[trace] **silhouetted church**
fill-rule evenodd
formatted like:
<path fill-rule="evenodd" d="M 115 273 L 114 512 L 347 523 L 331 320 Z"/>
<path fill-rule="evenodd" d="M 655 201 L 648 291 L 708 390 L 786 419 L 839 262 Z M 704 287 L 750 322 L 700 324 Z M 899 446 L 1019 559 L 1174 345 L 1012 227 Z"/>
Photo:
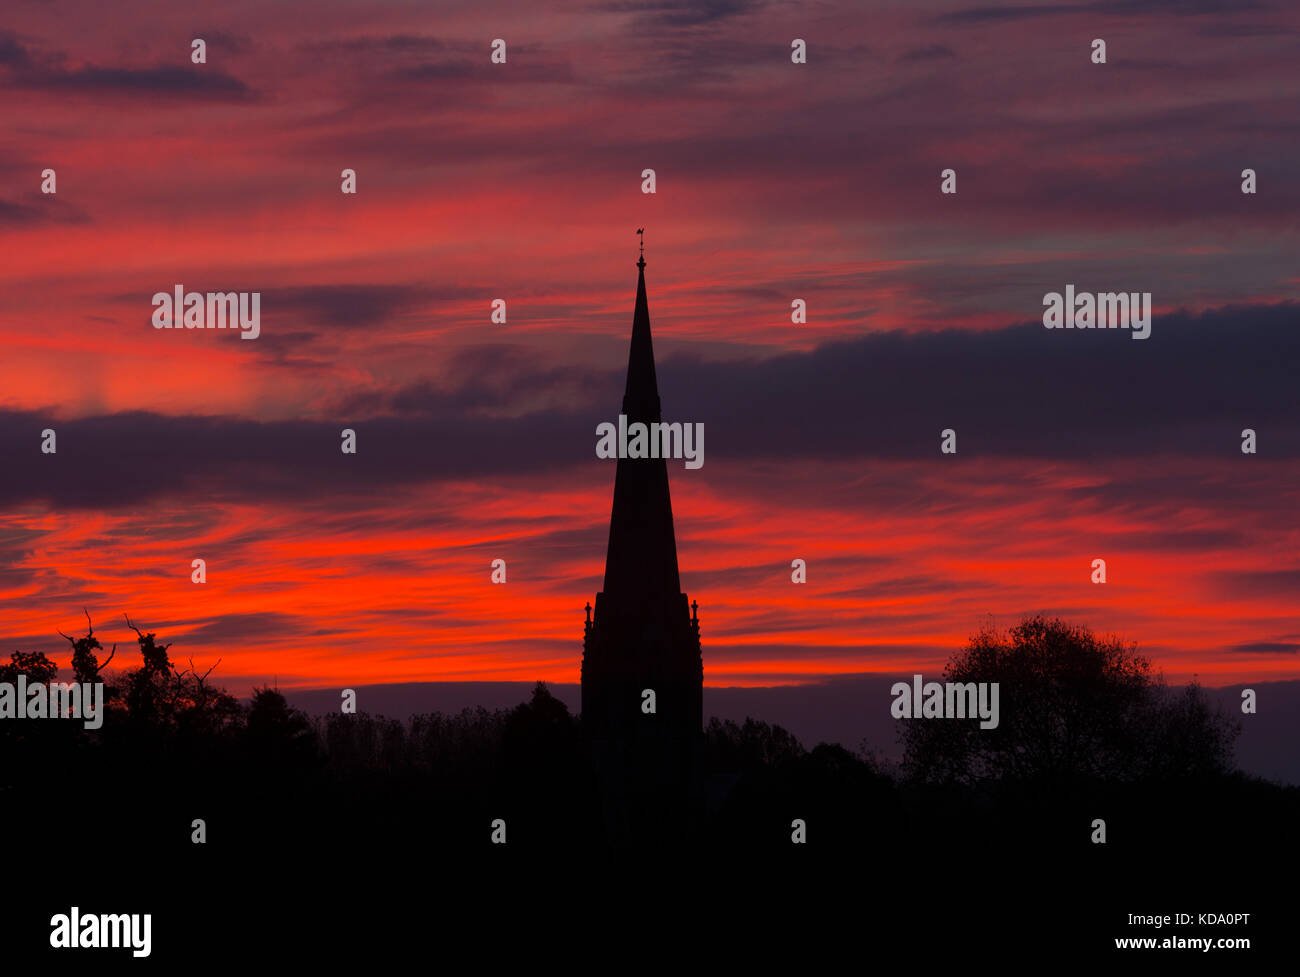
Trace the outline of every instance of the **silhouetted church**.
<path fill-rule="evenodd" d="M 582 724 L 606 800 L 622 797 L 626 803 L 613 805 L 615 809 L 642 809 L 646 797 L 687 796 L 695 786 L 702 733 L 702 663 L 697 605 L 690 607 L 680 585 L 666 462 L 663 458 L 618 458 L 603 588 L 596 596 L 594 619 L 588 603 L 582 667 Z M 661 414 L 651 336 L 642 253 L 622 411 L 628 424 L 660 422 Z M 654 690 L 654 713 L 646 712 L 647 690 Z"/>

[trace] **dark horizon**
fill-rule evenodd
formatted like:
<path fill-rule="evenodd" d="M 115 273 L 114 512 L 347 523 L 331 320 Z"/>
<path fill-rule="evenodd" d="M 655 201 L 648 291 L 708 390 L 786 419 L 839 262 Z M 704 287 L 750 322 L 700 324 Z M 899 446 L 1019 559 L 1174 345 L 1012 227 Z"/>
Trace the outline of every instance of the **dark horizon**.
<path fill-rule="evenodd" d="M 896 723 L 889 713 L 889 689 L 895 681 L 910 681 L 913 674 L 868 674 L 829 677 L 802 685 L 704 687 L 704 716 L 739 722 L 751 718 L 777 724 L 795 735 L 807 749 L 826 741 L 858 753 L 863 744 L 885 761 L 896 763 L 902 758 Z M 1300 736 L 1300 680 L 1201 687 L 1226 715 L 1240 714 L 1241 689 L 1255 688 L 1264 707 L 1245 724 L 1236 743 L 1235 764 L 1244 773 L 1283 784 L 1300 786 L 1300 752 L 1292 748 Z M 434 712 L 454 714 L 465 708 L 511 709 L 528 700 L 536 682 L 450 682 L 381 683 L 355 686 L 359 712 L 406 722 L 415 714 Z M 339 711 L 341 689 L 281 689 L 291 704 L 316 718 Z M 577 715 L 581 697 L 579 684 L 545 682 L 550 691 Z M 1171 691 L 1185 688 L 1185 684 L 1170 684 Z"/>

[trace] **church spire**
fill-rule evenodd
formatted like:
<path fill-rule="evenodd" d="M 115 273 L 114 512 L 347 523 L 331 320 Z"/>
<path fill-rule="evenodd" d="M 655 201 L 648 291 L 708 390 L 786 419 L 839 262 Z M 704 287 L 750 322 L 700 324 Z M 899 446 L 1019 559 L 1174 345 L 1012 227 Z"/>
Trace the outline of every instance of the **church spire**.
<path fill-rule="evenodd" d="M 603 587 L 584 625 L 581 711 L 584 734 L 591 743 L 597 775 L 606 794 L 608 823 L 615 826 L 638 819 L 644 828 L 678 822 L 681 814 L 668 799 L 682 797 L 695 778 L 701 737 L 703 672 L 698 614 L 693 615 L 680 585 L 666 460 L 662 457 L 620 457 L 617 462 Z M 638 261 L 638 281 L 623 407 L 619 419 L 620 437 L 646 438 L 639 426 L 661 421 L 642 252 Z M 644 712 L 646 691 L 653 691 L 657 708 Z"/>
<path fill-rule="evenodd" d="M 680 586 L 666 463 L 663 458 L 620 458 L 617 463 L 604 588 L 604 593 L 621 598 L 664 597 L 674 601 L 679 600 Z M 637 422 L 648 425 L 662 420 L 650 326 L 644 269 L 643 253 L 637 263 L 639 275 L 622 412 L 629 427 Z"/>
<path fill-rule="evenodd" d="M 650 327 L 644 270 L 646 264 L 643 251 L 637 263 L 639 274 L 623 407 L 629 425 L 637 421 L 648 424 L 662 420 Z"/>

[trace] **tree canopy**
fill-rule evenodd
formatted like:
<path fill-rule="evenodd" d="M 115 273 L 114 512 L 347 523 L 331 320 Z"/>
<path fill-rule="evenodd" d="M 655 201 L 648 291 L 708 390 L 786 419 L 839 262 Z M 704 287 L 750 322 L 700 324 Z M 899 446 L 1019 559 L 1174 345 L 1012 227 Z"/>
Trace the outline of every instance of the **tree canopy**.
<path fill-rule="evenodd" d="M 944 673 L 945 682 L 998 682 L 1002 714 L 996 728 L 981 729 L 978 720 L 904 720 L 905 771 L 916 780 L 971 784 L 995 779 L 1050 787 L 1090 782 L 1126 782 L 1154 778 L 1224 772 L 1230 767 L 1237 726 L 1210 707 L 1202 691 L 1193 684 L 1179 694 L 1169 689 L 1134 645 L 1113 637 L 1099 637 L 1086 627 L 1038 616 L 1027 618 L 1004 634 L 985 627 L 948 661 Z"/>

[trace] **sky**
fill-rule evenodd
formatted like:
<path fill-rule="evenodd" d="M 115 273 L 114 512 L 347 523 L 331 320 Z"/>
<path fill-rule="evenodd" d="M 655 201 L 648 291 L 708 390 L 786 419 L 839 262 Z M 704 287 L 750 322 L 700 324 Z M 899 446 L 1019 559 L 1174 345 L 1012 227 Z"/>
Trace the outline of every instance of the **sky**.
<path fill-rule="evenodd" d="M 1300 7 L 1238 0 L 1004 4 L 627 0 L 571 3 L 249 2 L 103 5 L 54 1 L 8 5 L 0 29 L 0 651 L 45 651 L 63 666 L 86 608 L 103 643 L 131 661 L 130 618 L 234 690 L 432 680 L 577 681 L 585 603 L 600 589 L 615 463 L 595 457 L 595 426 L 618 415 L 636 285 L 637 227 L 645 227 L 647 288 L 665 419 L 705 424 L 705 466 L 669 465 L 682 583 L 699 605 L 706 684 L 758 686 L 865 673 L 933 672 L 977 630 L 1047 613 L 1135 643 L 1169 679 L 1219 685 L 1300 677 L 1300 507 L 1299 294 Z M 1152 335 L 1043 329 L 1043 297 L 1065 289 L 1151 292 Z M 261 335 L 152 328 L 153 294 L 185 290 L 260 292 Z M 341 429 L 357 431 L 357 454 L 340 452 Z M 943 429 L 956 430 L 957 454 L 939 453 Z M 1258 453 L 1241 453 L 1242 429 L 1256 430 Z M 792 560 L 807 561 L 807 584 L 791 583 Z M 507 583 L 490 582 L 492 560 L 506 560 Z M 206 64 L 191 63 L 192 39 L 206 40 Z M 792 40 L 806 41 L 807 64 L 791 63 Z M 1244 168 L 1257 171 L 1257 193 L 1241 193 Z M 945 168 L 956 170 L 956 194 L 939 192 Z M 193 559 L 206 560 L 207 583 L 191 583 Z M 341 193 L 343 169 L 356 170 L 356 194 Z M 57 193 L 40 192 L 45 168 L 56 170 Z M 1093 38 L 1106 40 L 1106 64 L 1091 61 Z M 57 453 L 41 453 L 44 429 L 56 430 Z M 791 322 L 793 300 L 807 302 L 807 323 Z"/>

